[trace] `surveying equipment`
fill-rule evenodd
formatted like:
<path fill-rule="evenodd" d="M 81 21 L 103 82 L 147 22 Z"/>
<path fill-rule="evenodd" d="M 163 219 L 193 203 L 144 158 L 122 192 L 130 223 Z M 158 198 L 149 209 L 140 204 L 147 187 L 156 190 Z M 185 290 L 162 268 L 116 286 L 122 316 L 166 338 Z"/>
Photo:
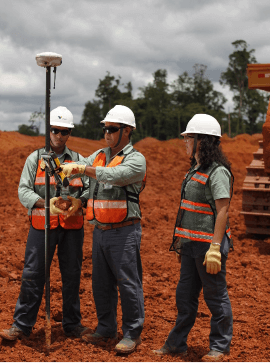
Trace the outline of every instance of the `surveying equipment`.
<path fill-rule="evenodd" d="M 49 255 L 50 249 L 49 237 L 50 225 L 50 182 L 49 175 L 50 171 L 48 167 L 45 162 L 46 167 L 45 168 L 45 300 L 46 318 L 45 337 L 47 353 L 49 353 L 51 342 L 51 335 L 50 312 L 50 264 Z M 54 53 L 49 52 L 45 52 L 36 55 L 36 59 L 37 65 L 46 68 L 46 78 L 45 117 L 46 121 L 45 126 L 45 146 L 46 154 L 49 154 L 50 150 L 50 103 L 51 81 L 51 67 L 54 67 L 53 73 L 54 72 L 56 78 L 56 67 L 62 65 L 62 55 Z M 54 86 L 55 89 L 55 83 Z"/>
<path fill-rule="evenodd" d="M 48 168 L 50 176 L 54 176 L 57 185 L 59 184 L 65 186 L 63 187 L 67 187 L 69 186 L 69 182 L 67 178 L 63 172 L 61 166 L 60 167 L 60 162 L 55 152 L 48 152 L 50 153 L 45 153 L 41 154 L 42 159 L 43 159 L 45 164 Z"/>

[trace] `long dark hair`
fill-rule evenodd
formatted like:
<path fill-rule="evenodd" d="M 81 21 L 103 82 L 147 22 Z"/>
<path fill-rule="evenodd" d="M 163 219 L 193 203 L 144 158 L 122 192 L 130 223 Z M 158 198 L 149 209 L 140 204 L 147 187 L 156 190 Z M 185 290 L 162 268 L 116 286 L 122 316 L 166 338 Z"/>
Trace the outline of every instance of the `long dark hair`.
<path fill-rule="evenodd" d="M 198 155 L 200 164 L 203 170 L 207 168 L 214 162 L 220 163 L 226 167 L 230 172 L 231 170 L 231 164 L 230 162 L 224 154 L 220 145 L 220 138 L 216 136 L 200 134 L 198 134 L 198 140 L 200 140 L 200 145 Z M 191 165 L 193 165 L 195 161 L 195 160 L 194 156 L 191 160 Z"/>

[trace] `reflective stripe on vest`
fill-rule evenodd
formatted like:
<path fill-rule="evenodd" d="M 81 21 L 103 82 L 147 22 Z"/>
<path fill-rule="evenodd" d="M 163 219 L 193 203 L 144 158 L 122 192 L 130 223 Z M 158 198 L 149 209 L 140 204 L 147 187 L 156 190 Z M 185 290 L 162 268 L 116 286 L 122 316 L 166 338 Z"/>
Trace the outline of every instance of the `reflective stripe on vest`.
<path fill-rule="evenodd" d="M 38 165 L 35 182 L 35 185 L 45 185 L 45 171 L 42 171 L 40 168 L 41 160 L 39 160 Z M 71 186 L 78 187 L 83 187 L 83 184 L 81 178 L 77 178 L 70 180 L 69 183 Z M 55 179 L 52 175 L 50 178 L 50 185 L 54 185 L 56 184 Z M 75 161 L 65 160 L 65 164 L 66 162 L 70 163 Z"/>
<path fill-rule="evenodd" d="M 75 213 L 75 214 L 64 220 L 64 215 L 50 215 L 50 229 L 54 229 L 58 227 L 59 223 L 65 229 L 78 229 L 82 228 L 84 221 L 83 217 L 82 208 Z M 45 208 L 33 208 L 30 219 L 32 225 L 35 229 L 44 230 L 45 228 Z M 36 175 L 35 181 L 35 185 L 45 185 L 45 172 L 40 169 L 41 160 L 39 160 Z M 83 184 L 81 178 L 77 178 L 70 180 L 70 186 L 77 187 L 83 187 Z M 50 178 L 50 185 L 56 185 L 55 179 L 52 175 Z M 65 160 L 65 162 L 73 162 L 75 161 Z"/>
<path fill-rule="evenodd" d="M 65 229 L 78 229 L 82 228 L 83 224 L 83 214 L 81 209 L 80 209 L 71 216 L 65 220 L 65 218 L 64 220 L 65 215 L 61 215 L 54 214 L 56 215 L 50 215 L 50 229 L 56 229 L 59 225 L 60 222 L 61 227 Z M 34 208 L 32 211 L 30 218 L 31 223 L 34 229 L 43 230 L 45 229 L 45 208 Z"/>
<path fill-rule="evenodd" d="M 208 201 L 205 195 L 205 189 L 209 176 L 216 166 L 210 166 L 205 173 L 196 171 L 190 179 L 189 183 L 195 183 L 194 185 L 190 184 L 190 189 L 188 184 L 185 186 L 185 197 L 181 200 L 180 207 L 182 211 L 181 225 L 175 226 L 174 236 L 183 238 L 183 240 L 191 240 L 201 242 L 206 242 L 211 243 L 213 237 L 215 216 L 213 208 Z M 226 233 L 230 239 L 230 230 L 228 226 L 226 226 Z M 197 227 L 200 231 L 196 231 Z M 185 178 L 188 176 L 188 173 Z"/>
<path fill-rule="evenodd" d="M 197 231 L 186 229 L 180 227 L 176 227 L 175 230 L 175 236 L 178 237 L 186 238 L 186 239 L 202 242 L 212 243 L 213 233 L 209 233 Z"/>
<path fill-rule="evenodd" d="M 210 204 L 201 203 L 197 203 L 193 202 L 184 199 L 181 201 L 181 205 L 180 208 L 192 212 L 200 213 L 204 214 L 208 214 L 212 215 L 214 214 L 211 208 Z"/>
<path fill-rule="evenodd" d="M 31 216 L 29 216 L 33 228 L 40 230 L 44 230 L 45 228 L 45 208 L 34 208 L 31 213 Z M 50 229 L 54 229 L 58 227 L 59 223 L 58 219 L 58 215 L 50 215 Z"/>
<path fill-rule="evenodd" d="M 233 238 L 231 236 L 231 231 L 229 227 L 226 231 L 226 233 L 229 239 Z"/>
<path fill-rule="evenodd" d="M 205 185 L 209 176 L 209 175 L 201 173 L 197 171 L 193 177 L 191 177 L 191 180 L 197 181 L 198 182 L 204 185 Z"/>
<path fill-rule="evenodd" d="M 127 203 L 126 199 L 120 200 L 104 200 L 98 199 L 93 201 L 93 199 L 89 199 L 87 203 L 86 218 L 90 221 L 95 219 L 99 222 L 104 224 L 117 223 L 122 222 L 126 218 L 127 214 Z M 104 152 L 100 152 L 96 157 L 92 165 L 94 167 L 101 166 L 105 167 L 106 161 L 106 156 Z M 115 156 L 113 159 L 106 167 L 114 167 L 121 164 L 125 156 Z"/>
<path fill-rule="evenodd" d="M 127 205 L 126 201 L 111 200 L 95 200 L 94 203 L 95 219 L 101 223 L 118 223 L 119 220 L 122 221 L 124 220 L 127 214 Z M 87 209 L 86 216 L 89 221 L 91 216 L 94 220 L 93 209 L 93 199 L 89 199 L 87 203 Z"/>

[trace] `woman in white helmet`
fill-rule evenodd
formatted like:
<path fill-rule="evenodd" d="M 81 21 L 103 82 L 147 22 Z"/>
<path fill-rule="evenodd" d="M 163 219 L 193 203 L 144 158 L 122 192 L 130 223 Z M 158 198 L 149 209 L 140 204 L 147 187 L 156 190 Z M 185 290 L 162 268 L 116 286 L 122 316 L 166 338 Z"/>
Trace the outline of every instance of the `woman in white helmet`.
<path fill-rule="evenodd" d="M 203 287 L 204 298 L 212 315 L 211 321 L 210 344 L 210 352 L 203 357 L 203 361 L 220 360 L 224 355 L 229 353 L 232 336 L 232 311 L 226 285 L 226 262 L 229 251 L 232 247 L 230 230 L 228 222 L 228 212 L 231 196 L 231 181 L 232 175 L 229 162 L 220 147 L 221 128 L 216 119 L 210 115 L 202 114 L 197 114 L 188 122 L 186 130 L 183 134 L 187 153 L 191 160 L 191 167 L 184 179 L 181 190 L 181 201 L 174 232 L 173 241 L 170 250 L 174 250 L 181 265 L 181 273 L 176 292 L 176 301 L 178 312 L 176 323 L 169 335 L 163 347 L 153 352 L 160 355 L 171 353 L 187 354 L 187 337 L 195 322 L 198 308 L 198 298 Z"/>

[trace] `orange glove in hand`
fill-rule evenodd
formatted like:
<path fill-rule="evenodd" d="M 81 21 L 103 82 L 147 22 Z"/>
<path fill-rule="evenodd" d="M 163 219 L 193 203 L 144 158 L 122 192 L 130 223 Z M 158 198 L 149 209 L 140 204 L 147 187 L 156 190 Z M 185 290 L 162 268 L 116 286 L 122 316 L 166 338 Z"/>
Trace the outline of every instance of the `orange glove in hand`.
<path fill-rule="evenodd" d="M 217 274 L 220 270 L 221 272 L 221 260 L 220 245 L 212 244 L 211 244 L 209 249 L 206 254 L 205 257 L 203 264 L 204 265 L 206 265 L 206 272 L 212 274 Z"/>
<path fill-rule="evenodd" d="M 55 206 L 55 204 L 58 199 L 57 197 L 53 197 L 55 198 L 51 198 L 50 201 L 50 214 L 63 214 L 63 210 L 60 209 Z"/>
<path fill-rule="evenodd" d="M 69 196 L 66 197 L 72 202 L 72 203 L 68 210 L 63 214 L 65 214 L 65 218 L 63 219 L 67 219 L 68 218 L 79 210 L 82 206 L 82 201 L 73 197 Z"/>
<path fill-rule="evenodd" d="M 62 164 L 60 165 L 64 174 L 69 178 L 71 174 L 84 174 L 86 166 L 87 165 L 80 165 L 73 163 L 69 163 L 67 164 Z"/>

